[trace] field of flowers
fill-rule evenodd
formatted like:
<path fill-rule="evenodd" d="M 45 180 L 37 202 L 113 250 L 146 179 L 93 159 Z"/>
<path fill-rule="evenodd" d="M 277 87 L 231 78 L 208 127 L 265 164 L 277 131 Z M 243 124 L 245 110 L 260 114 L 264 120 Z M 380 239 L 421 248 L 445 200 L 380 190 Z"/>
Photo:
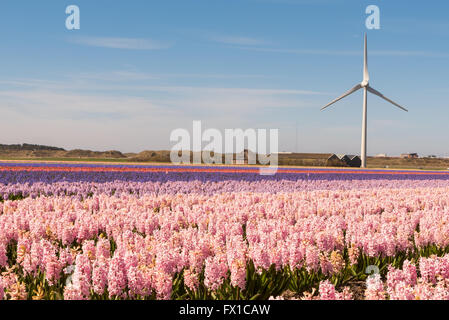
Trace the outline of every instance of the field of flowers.
<path fill-rule="evenodd" d="M 440 172 L 281 168 L 275 176 L 261 176 L 254 167 L 204 167 L 15 163 L 0 163 L 0 299 L 189 299 L 325 299 L 330 300 L 373 299 L 449 299 L 449 172 Z"/>

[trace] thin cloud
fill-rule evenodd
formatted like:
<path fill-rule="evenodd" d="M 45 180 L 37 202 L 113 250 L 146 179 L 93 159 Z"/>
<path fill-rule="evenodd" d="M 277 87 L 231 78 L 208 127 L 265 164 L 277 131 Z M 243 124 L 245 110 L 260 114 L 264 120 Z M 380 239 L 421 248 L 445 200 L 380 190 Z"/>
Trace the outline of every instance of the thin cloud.
<path fill-rule="evenodd" d="M 75 76 L 71 76 L 75 79 L 90 80 L 115 81 L 138 81 L 153 80 L 160 79 L 160 77 L 154 75 L 136 72 L 126 71 L 111 71 L 113 72 L 95 73 L 83 73 Z"/>
<path fill-rule="evenodd" d="M 74 75 L 73 78 L 78 79 L 90 79 L 108 81 L 143 81 L 147 80 L 170 79 L 249 79 L 272 78 L 271 76 L 260 75 L 254 74 L 255 75 L 247 74 L 173 74 L 169 73 L 161 74 L 157 73 L 153 74 L 129 71 L 110 71 L 112 72 L 96 73 L 83 73 L 78 75 Z"/>
<path fill-rule="evenodd" d="M 200 39 L 208 41 L 227 45 L 242 46 L 260 46 L 269 45 L 273 43 L 262 38 L 252 36 L 239 34 L 229 34 L 212 31 L 193 28 L 194 29 L 184 29 L 179 31 L 184 34 L 192 37 L 196 39 Z"/>
<path fill-rule="evenodd" d="M 250 79 L 273 78 L 273 76 L 262 75 L 256 74 L 165 74 L 163 75 L 159 75 L 160 77 L 173 78 L 196 78 L 203 79 Z"/>
<path fill-rule="evenodd" d="M 436 52 L 424 51 L 401 51 L 388 50 L 384 51 L 373 51 L 369 54 L 371 54 L 379 56 L 404 56 L 419 57 L 438 58 L 445 58 L 449 57 L 449 53 Z"/>
<path fill-rule="evenodd" d="M 304 49 L 296 49 L 274 48 L 252 47 L 235 47 L 238 49 L 253 51 L 265 52 L 280 53 L 294 54 L 313 55 L 358 55 L 361 53 L 357 51 L 346 51 L 326 50 Z"/>
<path fill-rule="evenodd" d="M 49 81 L 37 81 L 34 79 L 23 79 L 18 81 L 14 80 L 0 81 L 2 84 L 14 86 L 18 88 L 32 88 L 40 90 L 82 90 L 93 91 L 97 90 L 114 91 L 118 90 L 141 91 L 146 92 L 150 91 L 177 94 L 198 94 L 199 96 L 205 94 L 243 95 L 259 96 L 276 95 L 325 95 L 329 93 L 309 90 L 285 89 L 255 88 L 210 87 L 198 86 L 169 86 L 147 85 L 129 85 L 125 83 L 121 84 L 103 84 L 96 82 L 73 83 L 67 84 L 65 82 Z M 95 80 L 101 78 L 93 76 L 84 78 Z M 0 90 L 0 96 L 4 92 Z"/>
<path fill-rule="evenodd" d="M 11 88 L 0 90 L 0 101 L 4 109 L 14 113 L 42 119 L 52 119 L 56 121 L 66 119 L 91 121 L 93 120 L 118 122 L 122 119 L 134 120 L 147 116 L 159 118 L 176 117 L 179 121 L 188 119 L 193 115 L 204 118 L 219 116 L 223 121 L 223 110 L 239 112 L 243 117 L 252 114 L 257 110 L 260 114 L 270 114 L 274 108 L 302 108 L 316 105 L 309 100 L 322 92 L 303 90 L 259 88 L 235 88 L 192 86 L 161 86 L 126 84 L 109 84 L 96 81 L 87 81 L 83 83 L 71 82 L 39 81 L 22 79 L 18 81 L 10 80 Z"/>
<path fill-rule="evenodd" d="M 150 39 L 136 38 L 125 38 L 103 37 L 78 37 L 74 38 L 71 38 L 67 41 L 77 44 L 95 47 L 110 48 L 118 49 L 137 50 L 158 50 L 171 48 L 173 44 L 158 41 Z"/>
<path fill-rule="evenodd" d="M 291 54 L 306 55 L 317 55 L 340 56 L 358 56 L 362 54 L 362 51 L 352 50 L 327 50 L 305 49 L 292 49 L 274 48 L 252 47 L 244 47 L 240 46 L 235 48 L 243 50 L 264 52 L 279 53 Z M 376 51 L 374 50 L 369 52 L 370 55 L 377 56 L 391 56 L 414 57 L 439 58 L 449 58 L 449 53 L 436 52 L 426 51 L 412 51 L 390 50 Z"/>
<path fill-rule="evenodd" d="M 320 95 L 324 93 L 315 91 L 301 90 L 279 89 L 264 89 L 242 88 L 229 88 L 207 87 L 174 86 L 143 86 L 138 89 L 153 91 L 176 93 L 184 93 L 213 94 L 227 94 L 262 95 Z"/>
<path fill-rule="evenodd" d="M 236 45 L 243 45 L 248 46 L 263 45 L 268 43 L 264 40 L 249 37 L 233 36 L 212 36 L 214 37 L 209 37 L 212 41 L 225 44 Z"/>
<path fill-rule="evenodd" d="M 125 95 L 95 94 L 81 94 L 72 92 L 65 90 L 52 91 L 44 90 L 12 90 L 7 91 L 0 91 L 0 100 L 2 104 L 4 112 L 9 112 L 11 116 L 36 119 L 36 121 L 41 121 L 44 119 L 51 120 L 56 123 L 62 120 L 66 120 L 75 121 L 82 124 L 93 121 L 119 123 L 124 120 L 128 120 L 130 124 L 141 119 L 154 117 L 156 115 L 161 119 L 178 116 L 178 112 L 162 106 L 147 98 L 143 97 Z"/>

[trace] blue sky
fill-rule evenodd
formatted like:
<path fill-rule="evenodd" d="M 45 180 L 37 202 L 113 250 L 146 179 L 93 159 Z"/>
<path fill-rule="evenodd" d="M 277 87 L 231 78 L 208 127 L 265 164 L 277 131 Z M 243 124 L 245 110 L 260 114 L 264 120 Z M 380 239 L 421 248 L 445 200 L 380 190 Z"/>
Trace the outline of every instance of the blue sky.
<path fill-rule="evenodd" d="M 204 128 L 279 128 L 281 151 L 359 153 L 363 94 L 359 92 L 321 113 L 321 107 L 362 80 L 363 34 L 365 30 L 365 8 L 373 3 L 381 9 L 381 30 L 368 30 L 369 62 L 372 86 L 411 111 L 406 114 L 375 96 L 369 95 L 368 154 L 386 153 L 393 155 L 408 152 L 449 156 L 447 123 L 449 119 L 449 1 L 433 0 L 431 6 L 422 1 L 298 0 L 154 0 L 107 1 L 99 0 L 44 1 L 5 0 L 0 3 L 0 106 L 1 112 L 0 143 L 38 143 L 65 147 L 132 152 L 148 149 L 169 149 L 172 145 L 169 140 L 170 132 L 177 128 L 191 129 L 193 120 L 201 120 Z M 81 29 L 70 31 L 65 28 L 65 7 L 78 4 L 81 12 Z M 298 126 L 298 141 L 296 149 L 295 126 Z"/>

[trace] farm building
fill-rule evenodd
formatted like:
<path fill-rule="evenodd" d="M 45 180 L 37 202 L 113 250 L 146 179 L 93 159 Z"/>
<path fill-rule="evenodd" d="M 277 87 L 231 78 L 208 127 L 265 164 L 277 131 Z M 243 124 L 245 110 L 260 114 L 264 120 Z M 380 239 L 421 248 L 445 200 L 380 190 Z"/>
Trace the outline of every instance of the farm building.
<path fill-rule="evenodd" d="M 406 154 L 401 154 L 401 156 L 400 157 L 404 159 L 407 158 L 419 158 L 419 155 L 416 153 L 408 153 Z"/>
<path fill-rule="evenodd" d="M 328 161 L 339 161 L 351 167 L 360 167 L 361 165 L 361 160 L 359 156 L 355 155 L 338 154 L 334 154 L 329 157 Z"/>
<path fill-rule="evenodd" d="M 337 154 L 336 156 L 342 161 L 349 165 L 349 160 L 350 162 L 349 156 L 345 154 Z"/>
<path fill-rule="evenodd" d="M 360 157 L 356 155 L 348 155 L 346 156 L 349 160 L 349 162 L 347 162 L 350 167 L 361 167 L 362 162 Z"/>
<path fill-rule="evenodd" d="M 338 155 L 334 154 L 333 154 L 329 156 L 326 163 L 326 166 L 347 166 L 346 162 L 341 159 Z"/>
<path fill-rule="evenodd" d="M 353 167 L 360 167 L 361 165 L 361 160 L 359 156 L 355 155 L 350 155 L 340 154 L 336 156 L 340 159 L 340 160 L 345 162 L 348 166 Z"/>
<path fill-rule="evenodd" d="M 379 158 L 385 158 L 388 156 L 385 154 L 378 154 L 374 157 Z"/>

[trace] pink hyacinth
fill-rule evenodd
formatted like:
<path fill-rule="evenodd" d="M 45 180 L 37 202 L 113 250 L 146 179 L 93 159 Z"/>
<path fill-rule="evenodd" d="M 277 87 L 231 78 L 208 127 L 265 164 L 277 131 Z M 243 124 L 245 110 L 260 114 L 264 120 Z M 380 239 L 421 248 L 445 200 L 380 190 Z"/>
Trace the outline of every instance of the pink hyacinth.
<path fill-rule="evenodd" d="M 322 273 L 326 275 L 330 275 L 333 271 L 333 266 L 330 260 L 327 256 L 327 255 L 322 253 L 321 255 L 320 253 L 320 268 Z"/>
<path fill-rule="evenodd" d="M 376 275 L 369 276 L 366 281 L 365 299 L 368 300 L 385 300 L 386 298 L 386 293 L 384 287 L 384 285 L 379 274 L 374 274 Z"/>
<path fill-rule="evenodd" d="M 47 254 L 45 258 L 45 272 L 46 280 L 50 283 L 48 284 L 52 285 L 60 279 L 60 275 L 62 270 L 62 267 L 58 260 L 57 256 L 54 254 Z"/>
<path fill-rule="evenodd" d="M 42 253 L 42 260 L 43 268 L 42 268 L 45 272 L 46 280 L 52 285 L 59 280 L 62 269 L 62 267 L 59 262 L 59 260 L 56 254 L 57 250 L 51 243 L 45 240 L 41 240 L 42 248 L 43 246 Z"/>
<path fill-rule="evenodd" d="M 319 267 L 320 263 L 320 257 L 318 248 L 314 246 L 308 246 L 306 250 L 306 264 L 308 272 L 313 271 L 317 271 Z"/>
<path fill-rule="evenodd" d="M 172 280 L 172 276 L 161 271 L 157 271 L 156 273 L 155 282 L 155 288 L 157 295 L 158 299 L 165 300 L 169 300 L 171 296 L 172 292 L 173 283 Z"/>
<path fill-rule="evenodd" d="M 191 270 L 192 269 L 187 269 L 185 270 L 184 271 L 184 285 L 192 291 L 196 291 L 197 290 L 199 285 L 199 281 L 198 274 Z"/>
<path fill-rule="evenodd" d="M 75 275 L 77 274 L 81 274 L 85 276 L 86 280 L 89 282 L 91 281 L 92 273 L 92 264 L 89 258 L 86 254 L 80 254 L 76 256 L 75 265 Z"/>
<path fill-rule="evenodd" d="M 34 241 L 31 247 L 30 258 L 30 264 L 28 270 L 30 273 L 35 271 L 43 262 L 43 258 L 44 256 L 43 252 L 43 248 L 41 244 L 41 241 Z"/>
<path fill-rule="evenodd" d="M 6 246 L 5 244 L 0 242 L 0 267 L 6 267 L 7 265 L 8 258 L 7 257 L 7 253 Z"/>
<path fill-rule="evenodd" d="M 132 265 L 128 268 L 127 273 L 127 279 L 129 291 L 129 297 L 132 298 L 136 296 L 137 295 L 141 295 L 142 297 L 145 293 L 145 286 L 144 288 L 145 283 L 143 277 L 144 279 L 144 276 L 141 270 L 136 266 Z"/>
<path fill-rule="evenodd" d="M 337 292 L 336 295 L 336 300 L 352 300 L 354 299 L 353 294 L 350 290 L 350 288 L 348 287 L 344 287 L 341 292 Z"/>
<path fill-rule="evenodd" d="M 403 281 L 399 281 L 399 282 L 395 284 L 394 290 L 389 289 L 389 295 L 391 300 L 413 300 L 415 299 L 415 295 L 414 288 L 405 282 Z"/>
<path fill-rule="evenodd" d="M 92 271 L 91 263 L 87 255 L 81 254 L 76 257 L 75 270 L 73 276 L 72 281 L 74 289 L 78 292 L 77 294 L 87 300 L 90 295 Z"/>
<path fill-rule="evenodd" d="M 108 269 L 109 271 L 108 259 L 103 256 L 99 255 L 96 259 L 93 264 L 92 273 L 92 288 L 95 294 L 102 295 L 105 291 L 106 287 L 108 283 Z"/>
<path fill-rule="evenodd" d="M 95 243 L 93 240 L 83 241 L 82 250 L 83 254 L 87 256 L 91 261 L 95 260 L 96 254 L 96 248 Z"/>
<path fill-rule="evenodd" d="M 102 238 L 100 237 L 97 242 L 96 247 L 96 249 L 95 253 L 96 257 L 102 256 L 106 258 L 109 258 L 111 254 L 110 249 L 110 242 L 108 239 Z"/>
<path fill-rule="evenodd" d="M 125 266 L 123 259 L 120 255 L 116 254 L 111 260 L 109 265 L 108 276 L 108 289 L 110 298 L 115 297 L 122 297 L 124 289 L 126 288 L 127 282 Z"/>
<path fill-rule="evenodd" d="M 64 300 L 87 300 L 87 297 L 83 295 L 80 289 L 75 287 L 73 284 L 67 284 L 69 285 L 65 286 L 63 296 L 64 294 Z"/>
<path fill-rule="evenodd" d="M 204 284 L 212 291 L 217 289 L 222 284 L 224 280 L 227 276 L 228 268 L 224 255 L 217 255 L 206 259 L 204 276 L 205 276 Z"/>
<path fill-rule="evenodd" d="M 360 251 L 358 247 L 354 245 L 348 248 L 348 250 L 349 260 L 351 265 L 355 265 L 357 264 L 360 253 Z"/>
<path fill-rule="evenodd" d="M 336 292 L 334 285 L 328 280 L 324 280 L 326 281 L 321 281 L 319 285 L 319 295 L 321 300 L 335 300 L 337 299 Z"/>
<path fill-rule="evenodd" d="M 59 262 L 62 267 L 69 266 L 67 265 L 72 265 L 74 261 L 73 262 L 73 258 L 69 248 L 63 248 L 65 249 L 61 249 L 59 255 Z"/>

